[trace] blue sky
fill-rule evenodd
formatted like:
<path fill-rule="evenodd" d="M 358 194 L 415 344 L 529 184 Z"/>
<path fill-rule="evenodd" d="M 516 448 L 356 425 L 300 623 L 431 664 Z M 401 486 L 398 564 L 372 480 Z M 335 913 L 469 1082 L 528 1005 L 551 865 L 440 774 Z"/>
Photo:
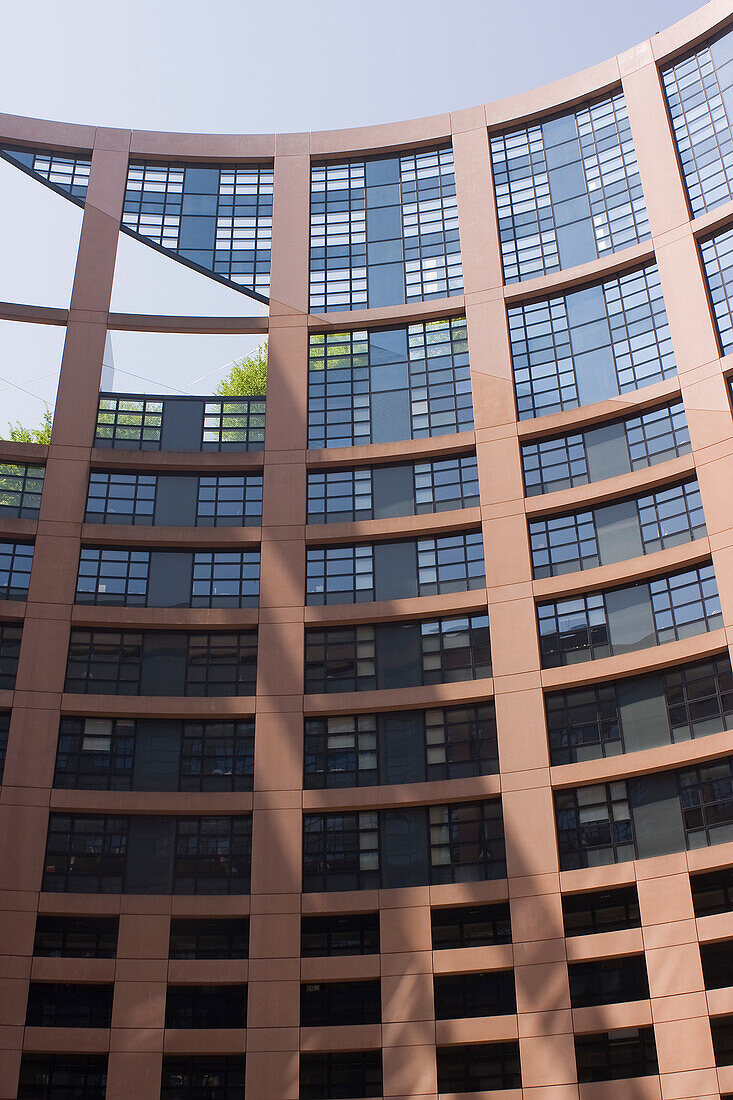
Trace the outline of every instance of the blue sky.
<path fill-rule="evenodd" d="M 512 3 L 482 0 L 373 0 L 368 4 L 345 0 L 211 0 L 206 5 L 192 0 L 65 0 L 6 5 L 0 42 L 0 102 L 5 112 L 78 122 L 149 129 L 248 133 L 348 127 L 431 114 L 496 99 L 567 75 L 630 47 L 699 7 L 694 0 L 618 0 L 609 5 L 592 0 L 522 0 Z M 81 211 L 0 161 L 0 299 L 60 306 L 68 304 Z M 208 392 L 231 359 L 246 352 L 256 341 L 246 338 L 113 334 L 119 390 Z M 169 261 L 134 241 L 122 237 L 112 307 L 121 311 L 237 314 L 250 311 L 249 300 Z M 0 435 L 9 420 L 39 421 L 45 401 L 53 401 L 64 330 L 0 322 Z"/>

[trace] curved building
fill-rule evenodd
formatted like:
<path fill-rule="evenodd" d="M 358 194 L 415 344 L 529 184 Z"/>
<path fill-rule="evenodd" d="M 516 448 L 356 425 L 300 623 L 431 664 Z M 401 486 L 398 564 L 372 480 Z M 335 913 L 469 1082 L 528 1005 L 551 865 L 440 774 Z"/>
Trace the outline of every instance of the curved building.
<path fill-rule="evenodd" d="M 726 0 L 713 0 L 693 16 L 612 60 L 539 91 L 449 115 L 352 131 L 251 137 L 149 133 L 0 116 L 1 156 L 84 209 L 70 309 L 3 302 L 3 319 L 64 327 L 65 340 L 51 445 L 0 442 L 0 730 L 5 760 L 0 805 L 0 1097 L 40 1100 L 304 1100 L 480 1098 L 710 1100 L 733 1096 L 733 441 L 733 14 Z M 100 390 L 107 331 L 267 334 L 270 381 L 265 398 L 129 396 Z M 241 292 L 241 318 L 129 315 L 109 311 L 119 231 Z M 251 316 L 250 300 L 269 304 L 269 316 Z"/>

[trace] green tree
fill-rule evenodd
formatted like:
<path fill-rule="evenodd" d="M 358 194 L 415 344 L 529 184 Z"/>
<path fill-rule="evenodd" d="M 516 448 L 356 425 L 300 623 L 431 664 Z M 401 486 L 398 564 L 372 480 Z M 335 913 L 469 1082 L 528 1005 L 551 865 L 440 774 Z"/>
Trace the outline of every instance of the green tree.
<path fill-rule="evenodd" d="M 265 396 L 267 384 L 268 350 L 268 345 L 266 341 L 249 355 L 236 362 L 227 376 L 220 381 L 215 391 L 216 395 L 227 397 L 256 396 Z"/>
<path fill-rule="evenodd" d="M 50 443 L 53 420 L 53 409 L 46 407 L 40 426 L 36 428 L 26 428 L 18 422 L 8 422 L 10 431 L 9 441 L 23 443 L 30 443 L 46 445 Z"/>

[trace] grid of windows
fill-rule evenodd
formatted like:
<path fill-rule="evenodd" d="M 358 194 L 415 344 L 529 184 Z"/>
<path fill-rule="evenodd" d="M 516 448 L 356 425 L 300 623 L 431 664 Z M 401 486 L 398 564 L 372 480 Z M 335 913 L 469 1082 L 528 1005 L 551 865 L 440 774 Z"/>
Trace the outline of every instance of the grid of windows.
<path fill-rule="evenodd" d="M 241 633 L 225 634 L 213 633 L 190 635 L 188 639 L 185 688 L 185 695 L 201 697 L 254 694 L 256 675 L 257 638 L 256 631 L 246 631 Z"/>
<path fill-rule="evenodd" d="M 236 721 L 189 721 L 184 723 L 181 754 L 179 790 L 188 791 L 252 790 L 254 769 L 254 719 L 240 719 Z"/>
<path fill-rule="evenodd" d="M 263 479 L 263 474 L 240 475 L 221 474 L 212 476 L 200 476 L 199 481 L 196 520 L 197 526 L 248 526 L 257 525 L 261 522 Z"/>
<path fill-rule="evenodd" d="M 688 849 L 692 849 L 733 840 L 733 759 L 728 758 L 685 769 L 677 773 L 681 800 L 683 821 Z"/>
<path fill-rule="evenodd" d="M 347 787 L 464 777 L 498 773 L 498 754 L 494 703 L 431 709 L 423 712 L 410 712 L 401 719 L 399 715 L 363 715 L 305 719 L 304 785 L 307 789 Z"/>
<path fill-rule="evenodd" d="M 82 603 L 145 606 L 147 602 L 150 552 L 128 549 L 82 547 L 81 552 L 76 592 L 76 603 Z"/>
<path fill-rule="evenodd" d="M 556 792 L 555 803 L 558 843 L 562 869 L 592 866 L 634 859 L 636 853 L 632 818 L 625 780 L 606 784 L 599 784 Z"/>
<path fill-rule="evenodd" d="M 653 579 L 648 584 L 634 586 L 637 590 L 628 609 L 620 605 L 614 592 L 634 592 L 633 588 L 591 594 L 539 605 L 537 610 L 543 668 L 596 659 L 654 644 L 661 645 L 671 641 L 718 629 L 722 624 L 720 602 L 712 563 L 685 571 Z M 648 618 L 644 603 L 648 606 L 649 630 L 646 634 L 642 623 Z M 644 616 L 643 620 L 634 621 L 634 614 Z"/>
<path fill-rule="evenodd" d="M 491 151 L 505 282 L 510 283 L 578 264 L 631 245 L 649 236 L 649 228 L 625 100 L 621 91 L 609 97 L 584 106 L 571 113 L 549 119 L 522 129 L 491 136 Z"/>
<path fill-rule="evenodd" d="M 462 293 L 463 286 L 452 148 L 446 148 L 378 160 L 311 166 L 310 310 L 334 311 L 425 300 Z"/>
<path fill-rule="evenodd" d="M 70 640 L 65 688 L 66 692 L 123 695 L 134 695 L 139 693 L 143 654 L 143 634 L 139 632 L 100 631 L 72 629 Z"/>
<path fill-rule="evenodd" d="M 0 543 L 0 599 L 15 600 L 25 600 L 28 592 L 33 555 L 33 545 L 5 541 Z"/>
<path fill-rule="evenodd" d="M 322 1053 L 300 1053 L 300 1100 L 361 1100 L 365 1098 L 382 1096 L 382 1050 L 344 1051 Z"/>
<path fill-rule="evenodd" d="M 498 800 L 429 807 L 431 883 L 465 882 L 504 877 L 506 873 L 504 837 L 501 804 Z"/>
<path fill-rule="evenodd" d="M 203 436 L 201 449 L 206 452 L 211 451 L 221 452 L 247 450 L 258 451 L 264 448 L 265 416 L 265 397 L 247 397 L 223 400 L 206 400 L 204 407 Z"/>
<path fill-rule="evenodd" d="M 166 991 L 165 1027 L 173 1029 L 241 1029 L 246 1026 L 247 1006 L 247 985 L 168 985 Z"/>
<path fill-rule="evenodd" d="M 539 440 L 523 444 L 521 450 L 526 493 L 529 497 L 599 480 L 608 474 L 608 457 L 600 450 L 595 466 L 591 467 L 589 456 L 595 449 L 597 440 L 602 449 L 604 440 L 591 430 L 587 432 Z M 623 422 L 623 430 L 618 441 L 618 454 L 613 457 L 619 462 L 619 472 L 641 469 L 689 452 L 690 448 L 689 434 L 682 401 L 646 412 Z"/>
<path fill-rule="evenodd" d="M 50 1054 L 24 1054 L 21 1063 L 17 1100 L 104 1100 L 106 1094 L 107 1074 L 107 1056 L 86 1054 L 68 1055 L 54 1053 Z"/>
<path fill-rule="evenodd" d="M 236 552 L 218 551 L 197 551 L 194 555 L 191 607 L 233 607 L 256 606 L 259 596 L 260 550 Z"/>
<path fill-rule="evenodd" d="M 312 334 L 309 342 L 308 447 L 312 448 L 350 446 L 467 431 L 474 427 L 465 317 L 421 323 L 398 329 Z"/>
<path fill-rule="evenodd" d="M 336 310 L 364 308 L 367 304 L 366 191 L 365 163 L 352 162 L 347 164 L 329 164 L 311 167 L 310 264 L 310 310 Z"/>
<path fill-rule="evenodd" d="M 731 95 L 733 91 L 733 68 L 730 64 L 732 38 L 729 32 L 664 70 L 662 76 L 677 147 L 692 213 L 695 217 L 733 197 L 733 136 L 731 132 Z"/>
<path fill-rule="evenodd" d="M 442 1094 L 470 1093 L 486 1091 L 516 1089 L 521 1089 L 521 1076 L 519 1042 L 515 1040 L 501 1042 L 481 1043 L 459 1046 L 437 1047 L 437 1069 L 438 1091 Z"/>
<path fill-rule="evenodd" d="M 52 892 L 93 893 L 121 893 L 123 889 L 127 846 L 127 818 L 108 815 L 87 815 L 50 814 L 42 890 Z"/>
<path fill-rule="evenodd" d="M 145 525 L 153 525 L 156 496 L 157 478 L 156 474 L 148 474 L 92 470 L 90 474 L 85 521 L 95 523 L 115 523 Z"/>
<path fill-rule="evenodd" d="M 173 918 L 171 922 L 169 946 L 169 959 L 240 959 L 248 957 L 249 935 L 249 918 L 239 918 L 205 919 L 201 918 Z"/>
<path fill-rule="evenodd" d="M 437 151 L 407 155 L 400 158 L 400 173 L 405 270 L 405 297 L 407 302 L 420 301 L 461 293 L 463 288 L 453 153 L 452 148 L 444 148 Z"/>
<path fill-rule="evenodd" d="M 303 888 L 306 892 L 317 891 L 371 889 L 380 887 L 389 868 L 389 886 L 474 881 L 505 877 L 506 871 L 503 825 L 500 800 L 432 806 L 411 811 L 410 839 L 399 829 L 393 834 L 386 826 L 397 819 L 391 812 L 354 812 L 304 815 Z M 400 883 L 395 881 L 393 861 L 400 870 Z"/>
<path fill-rule="evenodd" d="M 369 544 L 361 545 L 306 548 L 306 603 L 311 604 L 346 603 L 366 602 L 374 600 L 373 546 Z"/>
<path fill-rule="evenodd" d="M 51 957 L 101 958 L 116 958 L 118 931 L 118 917 L 83 917 L 49 914 L 39 914 L 36 920 L 35 938 L 33 952 L 34 956 Z"/>
<path fill-rule="evenodd" d="M 450 509 L 474 507 L 479 501 L 477 464 L 475 455 L 463 455 L 457 457 L 412 464 L 406 467 L 412 475 L 411 494 L 404 494 L 396 504 L 382 478 L 374 486 L 372 468 L 349 468 L 308 473 L 308 523 L 356 521 L 397 514 L 406 515 L 431 513 Z M 382 467 L 381 472 L 385 475 L 402 472 L 402 467 Z"/>
<path fill-rule="evenodd" d="M 653 580 L 649 584 L 654 622 L 658 644 L 691 636 L 701 632 L 714 630 L 722 626 L 722 616 L 717 586 L 712 564 L 708 564 L 690 570 Z"/>
<path fill-rule="evenodd" d="M 208 1054 L 204 1056 L 172 1057 L 163 1057 L 160 1100 L 240 1100 L 244 1095 L 245 1071 L 245 1055 L 218 1056 Z"/>
<path fill-rule="evenodd" d="M 649 997 L 648 977 L 644 955 L 630 955 L 613 958 L 568 964 L 569 975 L 571 1008 L 576 1008 L 641 1000 Z"/>
<path fill-rule="evenodd" d="M 173 894 L 244 894 L 249 893 L 252 834 L 252 816 L 202 817 L 177 818 L 173 866 Z"/>
<path fill-rule="evenodd" d="M 373 690 L 377 685 L 376 672 L 375 627 L 370 624 L 350 627 L 338 627 L 322 629 L 306 629 L 305 672 L 305 692 L 310 693 L 322 693 L 332 691 Z"/>
<path fill-rule="evenodd" d="M 579 1035 L 575 1036 L 575 1051 L 579 1082 L 585 1082 L 628 1079 L 655 1075 L 659 1072 L 653 1027 L 619 1029 L 615 1031 Z"/>
<path fill-rule="evenodd" d="M 358 913 L 356 914 L 320 916 L 301 916 L 301 955 L 305 957 L 330 957 L 334 956 L 374 954 L 379 952 L 380 938 L 379 913 Z"/>
<path fill-rule="evenodd" d="M 616 688 L 614 684 L 603 685 L 593 685 L 573 691 L 552 693 L 545 697 L 548 736 L 552 765 L 558 765 L 616 755 L 624 751 Z"/>
<path fill-rule="evenodd" d="M 60 724 L 54 780 L 54 787 L 81 789 L 129 790 L 133 788 L 133 771 L 136 729 L 134 720 L 124 719 L 109 719 L 79 718 L 62 716 Z"/>
<path fill-rule="evenodd" d="M 590 403 L 649 385 L 676 374 L 676 367 L 657 267 L 652 265 L 561 296 L 528 302 L 508 309 L 512 361 L 519 419 L 523 420 Z"/>
<path fill-rule="evenodd" d="M 431 914 L 432 945 L 434 950 L 484 946 L 512 943 L 510 911 L 508 902 L 493 905 L 473 906 L 453 906 L 443 909 L 432 909 Z"/>
<path fill-rule="evenodd" d="M 4 146 L 0 148 L 0 156 L 34 175 L 45 183 L 83 205 L 86 196 L 91 166 L 91 158 L 82 154 L 72 155 L 55 151 L 41 151 Z"/>
<path fill-rule="evenodd" d="M 490 676 L 492 671 L 488 615 L 472 615 L 465 617 L 439 619 L 420 623 L 423 676 L 423 683 L 428 684 L 478 679 Z"/>
<path fill-rule="evenodd" d="M 239 289 L 252 289 L 263 295 L 269 294 L 270 257 L 272 226 L 273 170 L 270 166 L 210 165 L 193 166 L 133 163 L 129 165 L 121 228 L 140 236 Z"/>
<path fill-rule="evenodd" d="M 636 500 L 644 552 L 650 553 L 702 537 L 707 533 L 698 483 L 696 479 L 682 484 L 658 490 Z"/>
<path fill-rule="evenodd" d="M 485 565 L 482 535 L 480 531 L 456 535 L 442 536 L 418 540 L 418 594 L 422 596 L 469 590 L 481 587 L 485 584 Z"/>
<path fill-rule="evenodd" d="M 726 355 L 733 350 L 733 229 L 728 229 L 701 243 L 700 247 L 707 284 L 722 353 Z"/>
<path fill-rule="evenodd" d="M 565 936 L 572 936 L 602 933 L 641 926 L 640 910 L 636 885 L 602 891 L 592 891 L 588 893 L 567 895 L 562 898 L 562 904 Z"/>
<path fill-rule="evenodd" d="M 22 626 L 9 623 L 0 622 L 0 690 L 13 690 L 17 671 L 22 631 Z"/>
<path fill-rule="evenodd" d="M 607 517 L 614 517 L 618 525 L 625 521 L 626 529 L 615 537 L 612 544 L 612 561 L 637 556 L 640 549 L 645 555 L 702 537 L 707 533 L 698 482 L 692 480 L 682 484 L 660 489 L 646 495 L 605 507 L 528 521 L 534 577 L 554 576 L 609 563 L 599 544 L 598 527 L 607 525 Z M 627 513 L 621 518 L 620 509 L 625 507 Z M 634 537 L 638 533 L 640 542 Z"/>
<path fill-rule="evenodd" d="M 38 516 L 45 472 L 45 467 L 22 464 L 0 463 L 0 517 L 34 518 Z"/>
<path fill-rule="evenodd" d="M 95 447 L 121 447 L 129 449 L 160 450 L 163 418 L 163 400 L 143 397 L 126 397 L 100 396 L 94 443 Z"/>

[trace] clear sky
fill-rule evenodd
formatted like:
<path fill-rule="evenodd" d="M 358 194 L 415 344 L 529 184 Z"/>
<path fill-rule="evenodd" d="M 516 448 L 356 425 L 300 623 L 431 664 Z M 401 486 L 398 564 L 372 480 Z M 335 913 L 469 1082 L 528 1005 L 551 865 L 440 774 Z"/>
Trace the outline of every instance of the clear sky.
<path fill-rule="evenodd" d="M 245 133 L 338 128 L 423 116 L 499 98 L 568 75 L 631 46 L 695 10 L 697 0 L 509 0 L 371 0 L 370 4 L 353 0 L 229 0 L 34 0 L 4 5 L 0 38 L 0 104 L 5 112 L 77 122 L 148 129 Z M 76 207 L 0 161 L 0 299 L 67 306 L 81 214 Z M 113 342 L 119 390 L 209 392 L 227 362 L 254 346 L 250 338 L 113 334 Z M 120 311 L 236 314 L 254 312 L 248 299 L 170 262 L 129 238 L 122 237 L 112 307 Z M 9 420 L 38 421 L 45 400 L 52 402 L 64 330 L 0 322 L 0 434 Z"/>

